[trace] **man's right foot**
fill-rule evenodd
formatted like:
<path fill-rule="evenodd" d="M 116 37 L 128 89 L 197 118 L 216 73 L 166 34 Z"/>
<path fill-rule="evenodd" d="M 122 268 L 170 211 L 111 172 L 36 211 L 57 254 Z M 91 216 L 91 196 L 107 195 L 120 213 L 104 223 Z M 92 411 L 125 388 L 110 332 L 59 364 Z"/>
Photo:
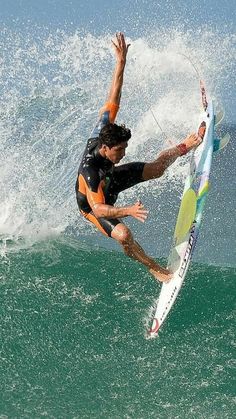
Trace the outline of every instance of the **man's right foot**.
<path fill-rule="evenodd" d="M 200 125 L 199 129 L 198 130 L 198 138 L 199 136 L 202 140 L 203 139 L 205 134 L 206 128 L 206 124 L 204 120 Z"/>
<path fill-rule="evenodd" d="M 157 281 L 162 282 L 168 282 L 172 279 L 173 275 L 173 273 L 172 273 L 167 269 L 162 268 L 161 271 L 156 271 L 153 269 L 148 270 L 150 271 L 150 272 L 154 277 Z"/>

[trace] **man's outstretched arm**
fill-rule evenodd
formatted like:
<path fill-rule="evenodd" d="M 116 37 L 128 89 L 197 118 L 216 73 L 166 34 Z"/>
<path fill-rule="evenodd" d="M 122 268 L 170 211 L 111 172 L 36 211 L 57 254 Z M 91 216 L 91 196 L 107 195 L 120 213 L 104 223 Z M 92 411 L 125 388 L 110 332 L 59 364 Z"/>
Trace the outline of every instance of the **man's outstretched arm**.
<path fill-rule="evenodd" d="M 114 47 L 116 58 L 116 64 L 110 89 L 108 97 L 108 102 L 113 103 L 118 105 L 120 104 L 121 92 L 123 83 L 123 79 L 124 71 L 126 63 L 126 58 L 128 50 L 130 44 L 126 44 L 125 38 L 123 33 L 120 33 L 116 34 L 116 41 L 112 41 Z"/>
<path fill-rule="evenodd" d="M 116 63 L 110 88 L 108 96 L 105 104 L 100 111 L 100 118 L 94 129 L 91 134 L 91 138 L 97 138 L 103 126 L 110 122 L 110 123 L 114 123 L 119 107 L 123 82 L 124 71 L 126 62 L 126 58 L 129 46 L 126 44 L 124 36 L 121 32 L 116 35 L 116 40 L 112 41 L 114 47 L 116 58 Z"/>
<path fill-rule="evenodd" d="M 130 206 L 124 207 L 115 207 L 110 205 L 104 204 L 99 204 L 99 203 L 92 206 L 92 208 L 93 212 L 97 219 L 101 217 L 109 219 L 116 218 L 123 218 L 129 216 L 133 217 L 142 222 L 144 222 L 146 219 L 148 215 L 148 211 L 145 209 L 143 204 L 139 201 L 136 202 L 136 203 Z"/>

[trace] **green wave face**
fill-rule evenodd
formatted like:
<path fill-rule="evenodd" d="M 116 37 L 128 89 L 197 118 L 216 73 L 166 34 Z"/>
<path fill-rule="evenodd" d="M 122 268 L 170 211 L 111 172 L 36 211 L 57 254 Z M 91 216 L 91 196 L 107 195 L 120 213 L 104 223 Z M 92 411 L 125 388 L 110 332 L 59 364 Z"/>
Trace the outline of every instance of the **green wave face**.
<path fill-rule="evenodd" d="M 236 271 L 232 268 L 222 268 L 193 263 L 189 272 L 189 276 L 172 312 L 158 338 L 152 341 L 145 338 L 147 312 L 158 292 L 158 286 L 142 267 L 125 257 L 122 253 L 92 250 L 69 239 L 65 241 L 61 240 L 41 242 L 30 248 L 10 253 L 0 266 L 1 364 L 0 370 L 2 383 L 1 414 L 10 417 L 36 418 L 45 415 L 56 418 L 73 417 L 79 418 L 122 417 L 129 415 L 136 418 L 153 417 L 167 418 L 179 416 L 185 418 L 208 417 L 222 417 L 222 403 L 224 407 L 223 417 L 233 417 L 234 408 L 233 395 L 233 353 L 232 348 L 234 332 L 233 320 Z"/>

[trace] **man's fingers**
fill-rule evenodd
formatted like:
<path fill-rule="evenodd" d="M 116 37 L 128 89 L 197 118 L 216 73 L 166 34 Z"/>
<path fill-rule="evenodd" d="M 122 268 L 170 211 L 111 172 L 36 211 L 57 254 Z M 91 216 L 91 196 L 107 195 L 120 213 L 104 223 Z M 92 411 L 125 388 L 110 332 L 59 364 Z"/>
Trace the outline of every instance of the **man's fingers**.
<path fill-rule="evenodd" d="M 126 44 L 124 35 L 125 34 L 121 33 L 121 41 L 123 48 L 126 48 Z"/>
<path fill-rule="evenodd" d="M 116 45 L 112 40 L 113 44 L 114 45 L 115 45 L 117 49 L 123 50 L 127 50 L 125 51 L 127 52 L 130 45 L 131 44 L 126 45 L 124 34 L 121 32 L 120 32 L 116 33 L 116 35 L 117 44 L 119 45 Z"/>
<path fill-rule="evenodd" d="M 140 208 L 138 212 L 143 214 L 147 214 L 150 212 L 146 209 L 142 208 L 141 210 Z"/>
<path fill-rule="evenodd" d="M 138 216 L 137 219 L 142 222 L 145 222 L 147 217 L 144 217 Z"/>
<path fill-rule="evenodd" d="M 146 219 L 148 215 L 148 213 L 143 213 L 141 214 L 137 214 L 138 216 Z"/>
<path fill-rule="evenodd" d="M 116 34 L 116 37 L 119 45 L 120 47 L 123 42 L 124 40 L 124 37 L 122 33 L 120 32 Z"/>
<path fill-rule="evenodd" d="M 146 210 L 141 210 L 143 211 L 139 211 L 137 215 L 139 215 L 137 216 L 142 218 L 142 219 L 146 220 L 148 216 L 148 211 Z"/>
<path fill-rule="evenodd" d="M 111 41 L 114 47 L 119 50 L 121 42 L 120 41 L 120 34 L 118 33 L 116 33 L 116 37 L 117 43 L 112 40 Z"/>
<path fill-rule="evenodd" d="M 111 41 L 112 43 L 115 48 L 115 49 L 119 49 L 115 42 L 112 40 Z"/>

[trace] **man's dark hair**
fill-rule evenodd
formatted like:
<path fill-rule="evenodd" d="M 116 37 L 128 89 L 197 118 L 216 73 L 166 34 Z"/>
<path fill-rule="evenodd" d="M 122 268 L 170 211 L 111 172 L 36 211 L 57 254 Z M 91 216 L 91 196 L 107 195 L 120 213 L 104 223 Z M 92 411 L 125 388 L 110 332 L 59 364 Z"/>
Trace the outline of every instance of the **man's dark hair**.
<path fill-rule="evenodd" d="M 107 123 L 101 130 L 99 134 L 98 142 L 99 148 L 104 144 L 111 148 L 114 146 L 119 145 L 120 143 L 128 141 L 131 137 L 131 131 L 123 125 L 119 126 L 117 124 Z"/>

